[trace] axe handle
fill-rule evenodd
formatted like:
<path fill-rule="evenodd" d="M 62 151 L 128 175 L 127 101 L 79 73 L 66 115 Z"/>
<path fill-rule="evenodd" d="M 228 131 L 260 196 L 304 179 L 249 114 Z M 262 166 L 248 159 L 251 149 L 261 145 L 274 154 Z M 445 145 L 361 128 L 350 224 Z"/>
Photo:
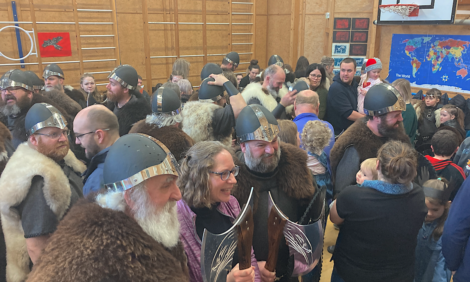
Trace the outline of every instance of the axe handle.
<path fill-rule="evenodd" d="M 268 219 L 268 248 L 269 246 L 268 258 L 264 267 L 271 272 L 275 272 L 278 257 L 280 241 L 283 235 L 283 230 L 285 225 L 287 221 L 277 214 L 276 209 L 275 211 L 274 205 L 271 209 Z"/>
<path fill-rule="evenodd" d="M 247 213 L 244 220 L 241 224 L 237 226 L 238 240 L 237 244 L 238 250 L 239 265 L 239 269 L 242 270 L 247 269 L 251 267 L 251 253 L 253 234 L 254 228 L 253 213 L 251 209 Z"/>

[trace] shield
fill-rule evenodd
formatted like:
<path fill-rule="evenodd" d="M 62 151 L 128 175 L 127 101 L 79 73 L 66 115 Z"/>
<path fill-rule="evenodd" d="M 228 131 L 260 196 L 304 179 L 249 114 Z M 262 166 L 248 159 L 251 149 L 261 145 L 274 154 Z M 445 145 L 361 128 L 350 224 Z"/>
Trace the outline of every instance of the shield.
<path fill-rule="evenodd" d="M 248 248 L 239 248 L 240 269 L 242 269 L 242 262 L 247 260 L 251 262 L 251 244 L 253 228 L 253 201 L 252 197 L 253 191 L 252 187 L 250 193 L 247 203 L 244 206 L 241 212 L 231 228 L 222 234 L 212 234 L 206 228 L 203 233 L 201 252 L 201 271 L 204 282 L 225 282 L 227 274 L 232 268 L 232 264 L 233 256 L 237 247 L 239 236 L 244 241 L 242 245 L 250 247 L 247 255 L 243 250 Z M 251 238 L 248 236 L 251 232 Z"/>
<path fill-rule="evenodd" d="M 319 262 L 322 254 L 323 242 L 323 236 L 324 232 L 322 220 L 323 220 L 325 200 L 321 201 L 323 205 L 321 214 L 315 222 L 307 225 L 300 225 L 289 220 L 275 204 L 269 191 L 268 206 L 270 213 L 280 224 L 277 224 L 283 229 L 283 233 L 289 248 L 290 255 L 295 257 L 293 276 L 300 276 L 310 272 Z"/>

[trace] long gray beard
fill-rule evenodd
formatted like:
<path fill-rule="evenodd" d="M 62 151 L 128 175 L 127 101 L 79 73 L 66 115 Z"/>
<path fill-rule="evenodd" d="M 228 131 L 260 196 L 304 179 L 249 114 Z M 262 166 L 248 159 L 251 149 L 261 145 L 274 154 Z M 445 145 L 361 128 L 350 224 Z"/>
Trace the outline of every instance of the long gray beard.
<path fill-rule="evenodd" d="M 7 105 L 2 106 L 0 109 L 3 115 L 7 116 L 14 115 L 18 115 L 21 111 L 17 104 L 15 104 L 11 106 Z"/>
<path fill-rule="evenodd" d="M 62 92 L 62 90 L 63 90 L 61 85 L 56 85 L 51 87 L 45 86 L 44 85 L 44 90 L 47 92 L 54 90 L 58 90 L 58 91 Z"/>
<path fill-rule="evenodd" d="M 249 146 L 246 146 L 246 150 L 244 155 L 245 161 L 245 163 L 250 170 L 261 173 L 267 173 L 271 172 L 275 170 L 279 163 L 281 153 L 281 149 L 279 146 L 277 152 L 275 152 L 272 160 L 268 163 L 263 162 L 263 160 L 267 157 L 269 157 L 269 155 L 265 154 L 258 158 L 254 158 L 252 154 Z"/>

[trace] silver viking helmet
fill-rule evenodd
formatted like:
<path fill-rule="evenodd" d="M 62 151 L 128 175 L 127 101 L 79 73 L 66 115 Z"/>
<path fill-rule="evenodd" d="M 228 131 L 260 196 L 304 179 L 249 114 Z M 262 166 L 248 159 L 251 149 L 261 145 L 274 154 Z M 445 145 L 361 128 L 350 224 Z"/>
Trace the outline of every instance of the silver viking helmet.
<path fill-rule="evenodd" d="M 14 69 L 8 71 L 3 75 L 1 79 L 0 86 L 1 89 L 5 89 L 9 87 L 21 87 L 27 90 L 32 91 L 33 91 L 33 84 L 31 80 L 28 76 L 27 74 L 20 70 Z"/>
<path fill-rule="evenodd" d="M 147 116 L 146 123 L 151 124 L 156 124 L 160 128 L 166 126 L 173 125 L 182 121 L 182 119 L 180 115 L 181 111 L 181 102 L 179 97 L 177 93 L 173 90 L 167 87 L 159 87 L 154 93 L 152 97 L 152 114 Z"/>
<path fill-rule="evenodd" d="M 272 55 L 268 61 L 268 66 L 274 65 L 274 64 L 279 66 L 281 67 L 285 66 L 284 65 L 283 59 L 280 56 L 276 55 Z"/>
<path fill-rule="evenodd" d="M 44 81 L 37 76 L 36 73 L 35 73 L 31 71 L 24 71 L 24 73 L 28 76 L 32 83 L 34 91 L 35 90 L 41 90 L 43 89 L 45 84 Z"/>
<path fill-rule="evenodd" d="M 240 143 L 253 140 L 272 142 L 279 133 L 280 129 L 277 121 L 273 114 L 261 105 L 253 104 L 244 108 L 240 113 L 236 121 L 236 131 L 237 137 Z"/>
<path fill-rule="evenodd" d="M 50 127 L 55 127 L 61 129 L 67 129 L 67 123 L 65 119 L 59 111 L 53 106 L 49 104 L 45 103 L 35 103 L 29 110 L 26 115 L 25 120 L 25 129 L 29 134 L 33 134 L 39 130 L 43 128 Z"/>
<path fill-rule="evenodd" d="M 378 116 L 386 114 L 390 112 L 397 111 L 406 111 L 406 105 L 403 98 L 397 89 L 390 85 L 385 83 L 380 83 L 371 87 L 368 92 L 364 100 L 364 107 L 368 112 L 368 116 Z"/>
<path fill-rule="evenodd" d="M 208 78 L 204 79 L 200 86 L 198 95 L 199 99 L 199 102 L 210 103 L 216 102 L 223 98 L 224 92 L 224 88 L 221 86 L 213 85 L 209 85 L 208 82 L 211 81 L 216 81 L 212 78 L 210 77 L 206 77 Z"/>
<path fill-rule="evenodd" d="M 233 52 L 233 51 L 226 55 L 224 59 L 230 63 L 237 67 L 238 66 L 240 61 L 239 54 L 237 52 Z"/>
<path fill-rule="evenodd" d="M 109 78 L 116 80 L 119 84 L 120 82 L 121 86 L 130 90 L 134 90 L 137 89 L 138 81 L 138 76 L 137 72 L 132 66 L 125 64 L 126 65 L 121 65 L 117 67 L 109 74 L 108 78 Z"/>
<path fill-rule="evenodd" d="M 49 64 L 44 70 L 43 74 L 43 78 L 46 79 L 51 76 L 57 76 L 60 78 L 65 79 L 64 74 L 64 73 L 60 67 L 56 64 Z"/>
<path fill-rule="evenodd" d="M 159 175 L 171 175 L 180 176 L 179 167 L 175 158 L 164 144 L 152 137 L 144 134 L 136 133 L 128 134 L 120 138 L 111 146 L 105 161 L 103 169 L 103 180 L 108 190 L 123 191 L 130 189 L 146 180 Z"/>

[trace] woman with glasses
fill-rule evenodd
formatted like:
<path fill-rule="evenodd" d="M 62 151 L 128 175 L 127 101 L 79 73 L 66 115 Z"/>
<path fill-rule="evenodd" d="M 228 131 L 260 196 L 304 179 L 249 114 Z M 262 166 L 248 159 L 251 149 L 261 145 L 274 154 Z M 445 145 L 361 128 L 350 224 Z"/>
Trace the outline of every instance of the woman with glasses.
<path fill-rule="evenodd" d="M 238 174 L 240 168 L 234 164 L 233 155 L 229 148 L 217 141 L 203 141 L 196 144 L 188 151 L 181 165 L 181 173 L 177 183 L 181 190 L 182 200 L 177 202 L 178 212 L 178 218 L 181 225 L 180 234 L 188 260 L 188 264 L 191 282 L 203 282 L 200 263 L 201 255 L 202 234 L 205 228 L 213 234 L 220 234 L 231 228 L 234 221 L 241 211 L 237 200 L 230 193 L 237 182 L 235 178 Z M 244 270 L 239 270 L 237 252 L 235 252 L 231 271 L 227 275 L 227 281 L 260 281 L 257 263 L 252 251 L 252 267 Z"/>
<path fill-rule="evenodd" d="M 318 116 L 320 119 L 324 119 L 326 112 L 327 101 L 328 91 L 325 86 L 326 79 L 326 75 L 324 67 L 320 64 L 314 63 L 307 67 L 307 76 L 310 82 L 310 89 L 314 91 L 318 94 L 320 103 Z"/>

